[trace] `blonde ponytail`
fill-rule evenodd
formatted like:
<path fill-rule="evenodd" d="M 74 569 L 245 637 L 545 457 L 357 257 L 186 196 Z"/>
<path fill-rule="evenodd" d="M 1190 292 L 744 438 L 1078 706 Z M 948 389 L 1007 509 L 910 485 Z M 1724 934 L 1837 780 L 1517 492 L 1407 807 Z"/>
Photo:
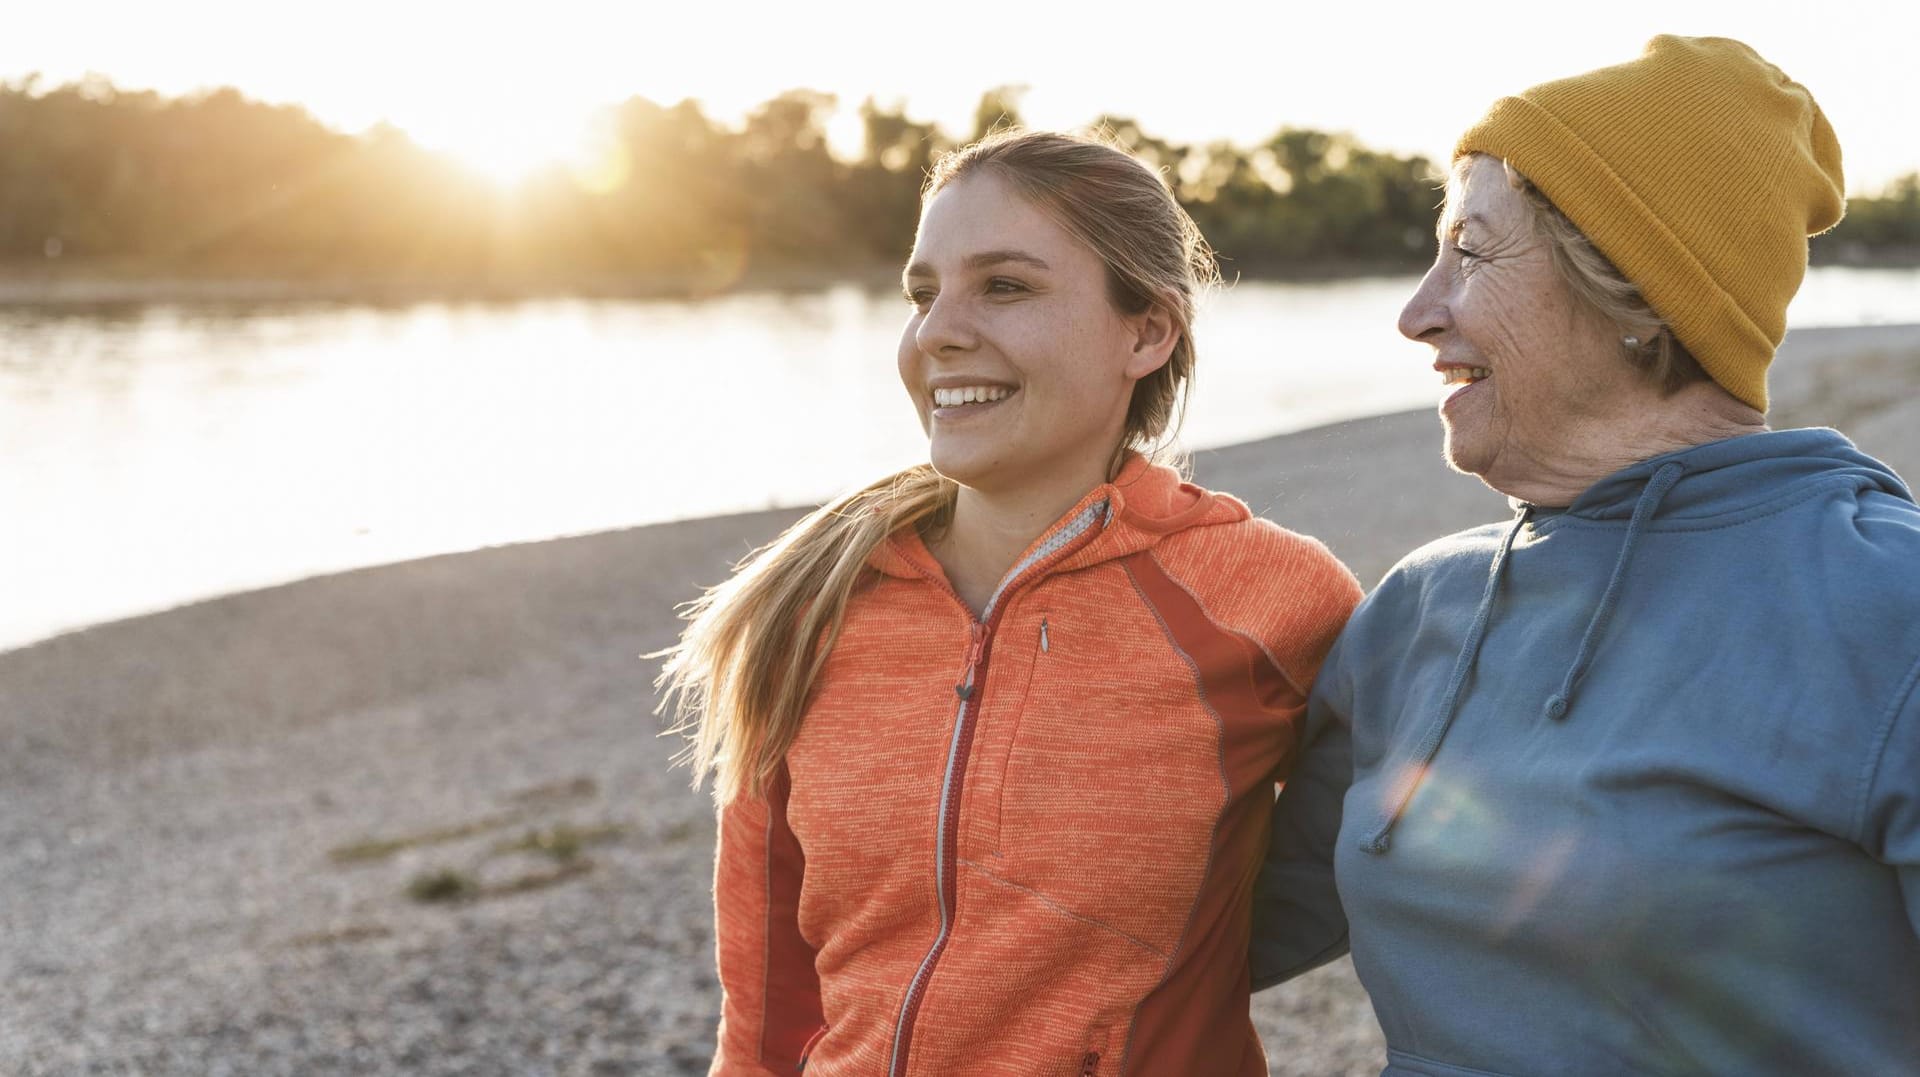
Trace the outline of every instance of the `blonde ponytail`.
<path fill-rule="evenodd" d="M 710 771 L 715 777 L 715 797 L 723 804 L 741 795 L 760 797 L 795 739 L 809 692 L 836 639 L 851 595 L 868 574 L 867 559 L 890 534 L 904 526 L 941 523 L 951 512 L 958 486 L 924 464 L 884 479 L 808 514 L 771 543 L 742 559 L 732 577 L 682 608 L 689 623 L 677 644 L 661 654 L 667 658 L 656 685 L 666 691 L 660 709 L 672 708 L 672 730 L 686 734 L 689 744 L 682 757 L 692 766 L 695 788 Z"/>

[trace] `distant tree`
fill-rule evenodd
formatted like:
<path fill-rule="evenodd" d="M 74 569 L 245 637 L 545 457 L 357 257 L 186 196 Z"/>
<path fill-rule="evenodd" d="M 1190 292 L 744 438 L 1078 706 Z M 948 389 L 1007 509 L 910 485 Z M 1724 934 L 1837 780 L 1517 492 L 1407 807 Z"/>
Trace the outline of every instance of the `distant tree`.
<path fill-rule="evenodd" d="M 1177 178 L 1191 151 L 1188 147 L 1178 145 L 1147 134 L 1138 122 L 1131 118 L 1103 114 L 1090 125 L 1094 131 L 1101 133 L 1132 153 L 1164 176 L 1171 187 L 1177 188 Z"/>
<path fill-rule="evenodd" d="M 870 96 L 862 104 L 859 111 L 864 130 L 862 165 L 877 167 L 889 172 L 906 172 L 918 176 L 926 174 L 933 156 L 948 144 L 933 124 L 916 122 L 908 118 L 897 103 L 892 109 L 882 109 Z"/>
<path fill-rule="evenodd" d="M 695 271 L 742 260 L 748 239 L 750 201 L 739 160 L 741 136 L 724 131 L 707 118 L 691 99 L 666 108 L 641 98 L 632 98 L 615 110 L 613 127 L 627 175 L 625 181 L 593 199 L 593 222 L 609 271 L 625 269 L 654 274 Z M 566 183 L 556 197 L 576 187 Z"/>
<path fill-rule="evenodd" d="M 1028 85 L 999 85 L 985 92 L 976 106 L 972 130 L 968 141 L 976 141 L 1001 128 L 1019 126 L 1023 123 L 1019 109 L 1019 102 L 1029 90 Z"/>
<path fill-rule="evenodd" d="M 1821 261 L 1858 261 L 1872 259 L 1877 253 L 1910 259 L 1920 256 L 1920 171 L 1897 178 L 1878 195 L 1855 197 L 1848 200 L 1844 217 L 1832 231 L 1813 239 L 1811 255 Z"/>
<path fill-rule="evenodd" d="M 785 265 L 843 260 L 848 246 L 835 211 L 834 189 L 844 167 L 829 154 L 824 126 L 836 101 L 832 95 L 797 89 L 781 94 L 749 115 L 742 141 L 742 179 L 749 203 L 750 249 L 760 264 Z"/>
<path fill-rule="evenodd" d="M 926 171 L 951 141 L 937 128 L 869 98 L 859 106 L 864 142 L 852 160 L 836 159 L 825 138 L 833 96 L 797 89 L 762 103 L 736 131 L 713 121 L 691 100 L 666 107 L 637 97 L 609 110 L 604 164 L 589 175 L 554 167 L 517 191 L 492 187 L 389 127 L 351 136 L 328 129 L 299 108 L 252 102 L 229 88 L 174 99 L 92 78 L 51 88 L 29 76 L 0 83 L 0 259 L 12 264 L 108 267 L 116 272 L 361 276 L 549 286 L 636 279 L 718 289 L 759 267 L 827 275 L 897 265 L 909 249 Z M 1222 140 L 1191 146 L 1153 137 L 1133 118 L 1104 115 L 1094 125 L 1160 172 L 1222 256 L 1228 273 L 1315 273 L 1355 264 L 1418 264 L 1431 249 L 1438 181 L 1431 161 L 1372 150 L 1345 133 L 1289 128 L 1250 148 Z M 1821 260 L 1920 259 L 1920 173 L 1853 200 L 1841 225 L 1812 243 Z M 972 136 L 1018 121 L 1023 86 L 1000 86 L 981 95 Z"/>
<path fill-rule="evenodd" d="M 935 155 L 950 145 L 934 125 L 910 120 L 899 105 L 884 109 L 869 98 L 859 107 L 864 133 L 862 157 L 851 167 L 840 188 L 840 216 L 860 251 L 875 259 L 886 261 L 902 260 L 910 247 L 918 213 L 920 190 Z"/>

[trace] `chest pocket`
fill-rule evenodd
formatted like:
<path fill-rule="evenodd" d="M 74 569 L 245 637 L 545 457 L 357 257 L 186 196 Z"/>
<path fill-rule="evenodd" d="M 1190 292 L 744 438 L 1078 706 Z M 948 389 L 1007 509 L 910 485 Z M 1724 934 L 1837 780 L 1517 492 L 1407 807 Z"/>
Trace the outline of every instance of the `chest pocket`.
<path fill-rule="evenodd" d="M 998 780 L 992 792 L 990 871 L 1071 914 L 1110 926 L 1152 948 L 1171 947 L 1207 866 L 1216 822 L 1229 796 L 1221 768 L 1220 726 L 1199 698 L 1192 668 L 1161 636 L 1144 633 L 1097 635 L 1071 618 L 1050 613 L 1034 618 L 1020 646 L 1030 657 L 1018 675 L 1020 712 L 1000 720 Z"/>
<path fill-rule="evenodd" d="M 982 699 L 983 713 L 978 716 L 964 812 L 970 837 L 969 851 L 990 865 L 1004 857 L 1002 827 L 1008 766 L 1030 708 L 1030 693 L 1036 673 L 1050 652 L 1054 630 L 1047 610 L 1023 611 L 1001 628 L 994 641 L 988 677 Z"/>

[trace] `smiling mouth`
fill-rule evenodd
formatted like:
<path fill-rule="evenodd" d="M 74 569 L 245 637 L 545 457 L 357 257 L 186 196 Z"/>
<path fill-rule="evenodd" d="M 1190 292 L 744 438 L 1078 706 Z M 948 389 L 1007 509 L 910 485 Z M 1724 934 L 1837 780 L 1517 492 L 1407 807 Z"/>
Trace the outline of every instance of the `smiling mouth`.
<path fill-rule="evenodd" d="M 945 388 L 932 389 L 933 403 L 937 409 L 946 410 L 996 403 L 1012 395 L 1016 390 L 1001 386 L 980 385 Z"/>
<path fill-rule="evenodd" d="M 1441 372 L 1443 386 L 1451 386 L 1474 383 L 1491 376 L 1490 368 L 1461 366 L 1445 368 Z"/>

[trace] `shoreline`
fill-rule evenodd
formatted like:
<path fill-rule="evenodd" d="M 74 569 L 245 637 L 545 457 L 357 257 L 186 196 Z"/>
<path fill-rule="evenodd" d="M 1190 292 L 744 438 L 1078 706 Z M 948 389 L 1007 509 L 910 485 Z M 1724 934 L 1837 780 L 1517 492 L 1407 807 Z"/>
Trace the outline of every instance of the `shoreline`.
<path fill-rule="evenodd" d="M 324 304 L 388 306 L 427 303 L 512 303 L 564 299 L 694 300 L 749 293 L 802 293 L 849 285 L 875 289 L 896 287 L 900 267 L 892 262 L 830 267 L 782 266 L 725 268 L 709 273 L 615 273 L 552 278 L 512 273 L 433 277 L 353 273 L 308 275 L 186 269 L 163 274 L 102 260 L 78 270 L 49 263 L 0 262 L 0 307 L 109 307 L 192 303 L 245 305 Z M 1220 269 L 1229 282 L 1315 283 L 1385 276 L 1418 276 L 1426 269 L 1426 259 L 1343 259 L 1301 263 L 1241 263 L 1223 256 Z M 1840 253 L 1814 259 L 1809 267 L 1904 271 L 1920 268 L 1920 248 Z"/>
<path fill-rule="evenodd" d="M 85 272 L 0 264 L 0 307 L 107 307 L 190 303 L 246 305 L 321 304 L 392 306 L 426 303 L 511 303 L 572 299 L 691 301 L 754 293 L 791 294 L 825 290 L 846 285 L 869 289 L 898 288 L 900 265 L 891 263 L 835 267 L 765 267 L 702 275 L 676 274 L 608 274 L 557 280 L 515 275 L 425 278 L 355 274 L 300 276 L 236 273 L 196 273 L 152 274 L 103 268 Z M 1399 260 L 1340 260 L 1290 266 L 1265 266 L 1241 271 L 1232 260 L 1223 260 L 1222 270 L 1231 282 L 1334 282 L 1381 276 L 1418 276 L 1425 263 Z"/>

